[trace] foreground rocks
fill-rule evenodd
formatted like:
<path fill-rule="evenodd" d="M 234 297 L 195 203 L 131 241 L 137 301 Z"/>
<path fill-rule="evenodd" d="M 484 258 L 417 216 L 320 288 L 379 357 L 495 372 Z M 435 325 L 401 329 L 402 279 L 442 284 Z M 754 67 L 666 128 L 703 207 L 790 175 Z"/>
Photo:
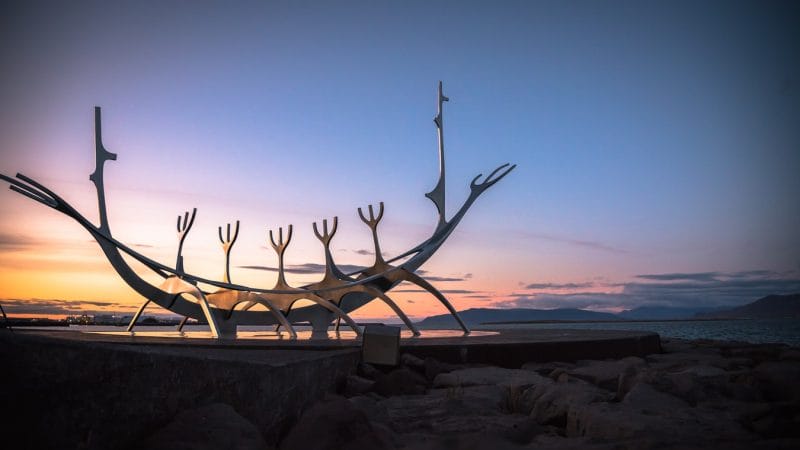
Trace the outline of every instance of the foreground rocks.
<path fill-rule="evenodd" d="M 345 384 L 342 392 L 346 397 L 332 397 L 307 411 L 281 444 L 281 448 L 471 449 L 486 448 L 616 449 L 621 448 L 800 448 L 800 350 L 786 346 L 698 341 L 663 341 L 664 352 L 643 358 L 632 357 L 615 360 L 524 364 L 520 369 L 450 365 L 405 355 L 402 367 L 385 373 L 364 364 Z"/>
<path fill-rule="evenodd" d="M 143 450 L 170 450 L 181 449 L 204 450 L 262 450 L 268 448 L 258 428 L 237 413 L 231 406 L 221 403 L 215 403 L 201 407 L 181 412 L 167 425 L 153 434 L 137 447 Z"/>

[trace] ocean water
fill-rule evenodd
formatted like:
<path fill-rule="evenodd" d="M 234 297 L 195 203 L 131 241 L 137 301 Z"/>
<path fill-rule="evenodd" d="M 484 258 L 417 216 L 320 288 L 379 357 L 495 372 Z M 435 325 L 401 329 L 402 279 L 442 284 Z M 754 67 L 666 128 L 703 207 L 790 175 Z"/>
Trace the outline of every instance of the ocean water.
<path fill-rule="evenodd" d="M 800 319 L 746 319 L 744 320 L 682 321 L 614 322 L 553 323 L 509 324 L 496 324 L 481 326 L 473 326 L 472 330 L 525 329 L 595 329 L 649 331 L 654 332 L 665 338 L 698 339 L 707 339 L 759 343 L 783 343 L 800 347 Z M 273 326 L 241 326 L 239 330 L 249 337 L 274 338 Z M 91 332 L 124 332 L 125 327 L 105 326 L 73 326 L 69 327 L 46 327 L 47 330 L 64 329 Z M 136 331 L 145 333 L 155 333 L 179 337 L 172 327 L 137 326 Z M 208 326 L 185 326 L 188 338 L 195 334 L 199 337 L 207 337 Z M 300 333 L 308 331 L 309 327 L 297 326 L 296 330 Z M 426 333 L 423 329 L 423 338 Z"/>
<path fill-rule="evenodd" d="M 654 332 L 665 338 L 698 339 L 706 339 L 736 341 L 756 343 L 783 343 L 800 347 L 800 319 L 745 319 L 743 320 L 681 321 L 622 322 L 555 323 L 511 324 L 479 326 L 475 329 L 598 329 L 648 331 Z"/>

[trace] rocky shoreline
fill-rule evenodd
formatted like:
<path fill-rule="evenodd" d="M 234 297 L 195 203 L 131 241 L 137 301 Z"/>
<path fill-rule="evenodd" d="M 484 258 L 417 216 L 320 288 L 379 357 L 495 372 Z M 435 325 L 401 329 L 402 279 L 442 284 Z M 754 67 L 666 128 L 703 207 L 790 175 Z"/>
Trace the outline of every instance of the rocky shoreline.
<path fill-rule="evenodd" d="M 349 376 L 338 395 L 330 396 L 307 410 L 279 445 L 279 449 L 432 449 L 527 448 L 574 449 L 707 448 L 799 448 L 800 440 L 800 349 L 783 345 L 703 341 L 662 340 L 664 353 L 616 360 L 539 363 L 528 363 L 517 369 L 452 365 L 403 354 L 401 367 L 385 373 L 362 363 L 357 374 Z"/>
<path fill-rule="evenodd" d="M 800 348 L 785 345 L 661 339 L 662 352 L 612 359 L 508 364 L 504 367 L 476 364 L 450 364 L 416 352 L 412 345 L 396 368 L 378 368 L 360 362 L 357 348 L 324 351 L 263 349 L 244 345 L 225 346 L 128 344 L 86 341 L 85 336 L 20 333 L 0 333 L 0 356 L 8 365 L 0 374 L 0 400 L 13 412 L 0 426 L 5 443 L 15 448 L 248 449 L 507 449 L 530 448 L 560 449 L 739 448 L 800 448 Z M 524 359 L 521 354 L 505 349 L 506 361 Z"/>

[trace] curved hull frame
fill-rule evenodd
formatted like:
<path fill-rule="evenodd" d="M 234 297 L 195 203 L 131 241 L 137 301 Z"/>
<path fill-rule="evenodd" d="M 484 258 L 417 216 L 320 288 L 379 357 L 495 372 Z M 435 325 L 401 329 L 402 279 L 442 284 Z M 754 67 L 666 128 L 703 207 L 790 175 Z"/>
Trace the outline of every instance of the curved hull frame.
<path fill-rule="evenodd" d="M 326 331 L 333 320 L 345 320 L 358 335 L 361 330 L 347 314 L 378 298 L 388 304 L 415 334 L 419 332 L 387 293 L 402 281 L 411 282 L 432 294 L 454 316 L 465 333 L 470 332 L 446 297 L 415 272 L 442 246 L 477 198 L 487 189 L 511 172 L 517 166 L 501 165 L 480 182 L 481 173 L 470 182 L 470 194 L 450 220 L 445 217 L 445 177 L 442 103 L 449 100 L 443 95 L 440 81 L 438 95 L 438 112 L 435 118 L 439 140 L 439 179 L 435 189 L 426 195 L 435 205 L 439 214 L 438 224 L 430 237 L 411 249 L 385 262 L 381 254 L 376 227 L 383 214 L 383 203 L 376 218 L 370 206 L 368 220 L 359 208 L 360 218 L 372 229 L 376 258 L 372 267 L 348 274 L 342 273 L 334 263 L 329 245 L 336 230 L 337 217 L 330 232 L 325 220 L 321 234 L 314 223 L 314 232 L 326 248 L 326 270 L 324 278 L 320 282 L 300 287 L 291 287 L 285 281 L 283 267 L 283 253 L 291 237 L 291 226 L 285 243 L 281 231 L 280 244 L 272 243 L 279 256 L 279 281 L 273 289 L 267 289 L 231 283 L 229 273 L 229 253 L 238 232 L 238 221 L 232 241 L 228 224 L 228 240 L 224 239 L 221 226 L 220 237 L 226 256 L 225 281 L 219 282 L 184 272 L 181 251 L 183 242 L 194 220 L 194 212 L 178 219 L 179 251 L 174 268 L 150 259 L 113 238 L 107 218 L 103 174 L 105 161 L 116 160 L 116 155 L 107 151 L 102 144 L 100 107 L 95 107 L 95 146 L 96 168 L 89 178 L 96 186 L 100 225 L 95 225 L 62 198 L 40 183 L 19 173 L 13 178 L 0 174 L 0 178 L 10 184 L 10 189 L 71 217 L 90 233 L 121 278 L 135 291 L 146 299 L 135 315 L 128 329 L 132 330 L 142 312 L 151 302 L 182 316 L 207 321 L 214 337 L 234 337 L 238 325 L 277 325 L 285 328 L 292 338 L 297 336 L 291 324 L 309 321 L 317 332 Z M 123 252 L 165 279 L 156 287 L 139 277 L 122 257 Z M 301 299 L 311 300 L 314 304 L 293 308 L 294 303 Z M 200 283 L 216 287 L 218 291 L 208 292 L 197 287 Z M 252 310 L 257 303 L 265 306 L 267 311 Z"/>

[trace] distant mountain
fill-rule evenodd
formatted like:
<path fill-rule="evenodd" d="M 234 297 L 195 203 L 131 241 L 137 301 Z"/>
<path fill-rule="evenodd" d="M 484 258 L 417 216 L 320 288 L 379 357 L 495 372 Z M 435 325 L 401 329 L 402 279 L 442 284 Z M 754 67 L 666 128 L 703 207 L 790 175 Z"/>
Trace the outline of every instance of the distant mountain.
<path fill-rule="evenodd" d="M 505 322 L 544 321 L 555 321 L 564 320 L 568 321 L 587 320 L 620 320 L 617 316 L 613 314 L 574 309 L 556 309 L 550 310 L 528 309 L 502 309 L 474 308 L 458 312 L 460 316 L 469 327 L 489 322 Z M 418 323 L 422 328 L 454 328 L 458 326 L 454 318 L 449 314 L 430 316 Z"/>
<path fill-rule="evenodd" d="M 771 295 L 737 308 L 703 314 L 698 314 L 696 318 L 800 318 L 800 293 L 796 294 L 780 295 Z"/>
<path fill-rule="evenodd" d="M 619 313 L 618 317 L 627 320 L 665 320 L 688 319 L 695 318 L 696 315 L 721 311 L 720 308 L 703 308 L 699 307 L 693 308 L 666 307 L 652 306 L 645 306 L 630 310 L 626 310 Z"/>

